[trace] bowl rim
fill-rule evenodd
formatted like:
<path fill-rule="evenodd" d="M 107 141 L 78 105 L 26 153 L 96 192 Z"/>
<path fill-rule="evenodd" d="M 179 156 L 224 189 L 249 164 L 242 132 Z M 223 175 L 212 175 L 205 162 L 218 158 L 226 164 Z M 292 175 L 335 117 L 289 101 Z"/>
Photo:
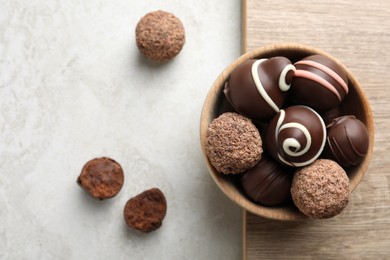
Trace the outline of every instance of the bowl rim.
<path fill-rule="evenodd" d="M 352 193 L 361 181 L 367 171 L 373 150 L 374 140 L 374 126 L 372 112 L 367 98 L 360 84 L 350 70 L 338 60 L 327 52 L 321 50 L 307 45 L 296 43 L 279 43 L 264 46 L 245 53 L 239 57 L 225 68 L 217 78 L 209 90 L 203 104 L 200 120 L 200 139 L 203 157 L 206 163 L 209 172 L 213 180 L 226 196 L 236 204 L 242 208 L 258 216 L 276 220 L 293 221 L 305 220 L 309 218 L 297 210 L 293 210 L 286 207 L 268 207 L 257 204 L 251 201 L 238 191 L 234 192 L 230 192 L 232 184 L 227 186 L 219 180 L 224 176 L 215 170 L 205 152 L 205 139 L 208 126 L 211 121 L 214 117 L 212 115 L 216 114 L 214 105 L 218 100 L 221 94 L 222 87 L 236 66 L 249 59 L 254 58 L 259 58 L 263 56 L 276 56 L 271 54 L 282 51 L 295 52 L 305 52 L 310 54 L 321 54 L 333 60 L 345 70 L 348 78 L 348 86 L 353 85 L 357 95 L 360 97 L 364 108 L 364 116 L 367 122 L 365 124 L 369 133 L 369 146 L 367 154 L 359 166 L 354 178 L 350 179 L 350 192 Z"/>

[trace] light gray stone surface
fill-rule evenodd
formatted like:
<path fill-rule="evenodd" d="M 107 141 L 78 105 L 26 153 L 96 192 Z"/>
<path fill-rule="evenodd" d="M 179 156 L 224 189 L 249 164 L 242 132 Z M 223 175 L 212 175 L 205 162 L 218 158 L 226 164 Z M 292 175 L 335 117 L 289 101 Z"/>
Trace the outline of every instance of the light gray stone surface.
<path fill-rule="evenodd" d="M 0 259 L 240 259 L 241 210 L 226 198 L 213 182 L 203 162 L 199 141 L 199 121 L 202 104 L 209 88 L 220 72 L 240 54 L 240 0 L 220 1 L 160 1 L 86 0 L 82 1 L 0 0 Z M 181 53 L 171 62 L 160 64 L 148 62 L 139 54 L 135 42 L 135 25 L 145 13 L 160 9 L 171 12 L 182 20 L 186 30 L 186 43 Z M 125 185 L 117 197 L 106 201 L 94 201 L 75 184 L 84 162 L 99 156 L 111 156 L 123 166 L 125 173 Z M 162 227 L 153 233 L 141 234 L 128 229 L 123 220 L 123 207 L 129 198 L 151 187 L 158 187 L 167 195 L 168 211 Z"/>

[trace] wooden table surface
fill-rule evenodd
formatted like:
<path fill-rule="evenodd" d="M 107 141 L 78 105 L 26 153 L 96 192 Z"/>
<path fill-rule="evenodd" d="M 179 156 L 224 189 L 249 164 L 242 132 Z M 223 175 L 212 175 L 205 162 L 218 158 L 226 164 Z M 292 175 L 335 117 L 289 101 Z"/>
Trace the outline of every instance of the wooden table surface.
<path fill-rule="evenodd" d="M 289 0 L 267 1 L 243 0 L 243 51 L 249 51 L 264 45 L 282 42 L 295 42 L 309 45 L 323 50 L 335 56 L 351 70 L 361 84 L 369 100 L 374 117 L 375 131 L 374 153 L 368 171 L 363 180 L 351 196 L 350 203 L 343 213 L 329 220 L 301 222 L 286 222 L 274 221 L 255 216 L 243 211 L 243 258 L 248 260 L 257 259 L 390 259 L 390 156 L 386 154 L 390 149 L 390 57 L 390 0 L 350 1 L 344 0 L 332 1 Z"/>

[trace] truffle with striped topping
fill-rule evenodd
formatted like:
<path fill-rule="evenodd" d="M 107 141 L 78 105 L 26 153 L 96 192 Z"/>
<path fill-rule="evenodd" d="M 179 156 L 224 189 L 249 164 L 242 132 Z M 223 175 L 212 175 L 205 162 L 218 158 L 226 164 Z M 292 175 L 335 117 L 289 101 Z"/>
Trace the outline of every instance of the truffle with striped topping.
<path fill-rule="evenodd" d="M 281 204 L 290 198 L 290 193 L 291 183 L 293 175 L 292 168 L 282 166 L 282 165 L 276 162 L 271 158 L 267 156 L 263 156 L 258 164 L 241 175 L 241 185 L 246 195 L 256 203 L 268 206 L 273 206 Z"/>
<path fill-rule="evenodd" d="M 327 140 L 325 148 L 325 152 L 326 156 L 338 162 L 342 167 L 348 167 L 356 165 L 362 161 L 366 155 L 368 151 L 369 140 L 367 127 L 353 115 L 352 115 L 335 118 L 327 127 Z"/>
<path fill-rule="evenodd" d="M 261 122 L 266 122 L 274 116 L 280 109 L 284 103 L 286 97 L 286 93 L 289 88 L 295 68 L 287 58 L 283 57 L 275 57 L 268 59 L 251 59 L 243 62 L 233 70 L 224 88 L 224 94 L 234 108 L 240 113 L 254 120 Z"/>
<path fill-rule="evenodd" d="M 348 83 L 346 74 L 343 68 L 330 58 L 322 55 L 311 55 L 295 63 L 294 65 L 296 69 L 291 85 L 289 94 L 293 103 L 303 105 L 309 106 L 319 112 L 325 112 L 339 105 L 344 98 L 348 93 Z"/>
<path fill-rule="evenodd" d="M 319 114 L 309 107 L 305 106 L 291 106 L 281 111 L 270 121 L 266 134 L 266 147 L 269 154 L 276 160 L 285 165 L 295 167 L 300 167 L 305 166 L 311 163 L 319 157 L 324 148 L 326 137 L 326 130 L 324 122 Z"/>

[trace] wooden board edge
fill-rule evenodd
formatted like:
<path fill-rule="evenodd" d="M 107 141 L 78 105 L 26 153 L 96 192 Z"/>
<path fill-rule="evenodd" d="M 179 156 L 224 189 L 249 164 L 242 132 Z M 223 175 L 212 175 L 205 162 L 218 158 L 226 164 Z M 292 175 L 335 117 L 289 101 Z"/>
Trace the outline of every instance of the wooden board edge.
<path fill-rule="evenodd" d="M 241 17 L 241 38 L 242 36 L 241 43 L 241 50 L 242 54 L 246 53 L 247 48 L 246 43 L 247 45 L 247 0 L 242 0 L 241 11 L 242 16 Z M 247 237 L 246 239 L 247 233 L 247 228 L 246 230 L 247 222 L 247 213 L 245 209 L 242 209 L 242 232 L 241 230 L 242 236 L 242 258 L 243 260 L 247 260 Z"/>
<path fill-rule="evenodd" d="M 242 0 L 241 11 L 242 14 L 241 19 L 241 50 L 242 54 L 246 53 L 247 49 L 247 45 L 246 47 L 247 41 L 247 0 Z"/>
<path fill-rule="evenodd" d="M 247 260 L 247 238 L 246 240 L 247 232 L 247 227 L 246 229 L 247 223 L 247 211 L 244 209 L 242 209 L 242 258 L 243 260 Z"/>

